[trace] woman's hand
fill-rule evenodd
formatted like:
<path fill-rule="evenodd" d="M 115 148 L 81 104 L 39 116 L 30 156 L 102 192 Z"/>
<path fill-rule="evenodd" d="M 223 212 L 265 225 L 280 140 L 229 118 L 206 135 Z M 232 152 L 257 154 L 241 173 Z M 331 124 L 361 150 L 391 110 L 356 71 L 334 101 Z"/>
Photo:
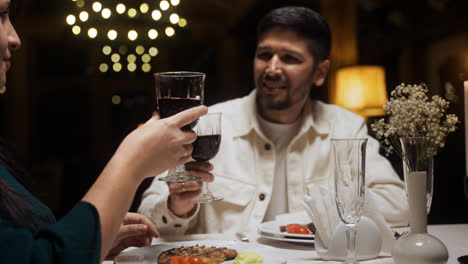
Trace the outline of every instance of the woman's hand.
<path fill-rule="evenodd" d="M 190 201 L 197 197 L 201 192 L 202 187 L 204 182 L 211 182 L 215 179 L 212 173 L 209 172 L 213 170 L 213 166 L 208 162 L 191 161 L 185 164 L 186 171 L 192 175 L 192 176 L 201 177 L 203 181 L 195 181 L 180 183 L 168 183 L 170 193 L 168 207 L 174 214 L 178 216 L 182 216 L 188 213 L 194 208 L 195 204 Z"/>
<path fill-rule="evenodd" d="M 140 247 L 152 245 L 151 244 L 153 237 L 159 237 L 159 233 L 157 231 L 155 227 L 152 223 L 147 217 L 140 214 L 134 213 L 127 213 L 123 220 L 122 225 L 121 225 L 116 238 L 114 241 L 111 249 L 105 259 L 113 259 L 117 255 L 123 250 L 131 246 Z"/>
<path fill-rule="evenodd" d="M 196 120 L 201 116 L 207 113 L 207 106 L 198 106 L 184 111 L 167 118 L 159 119 L 159 115 L 155 115 L 144 124 L 127 136 L 118 149 L 114 157 L 118 157 L 118 160 L 124 162 L 122 165 L 133 170 L 135 175 L 139 176 L 141 181 L 145 178 L 157 175 L 168 169 L 187 162 L 190 157 L 193 148 L 192 144 L 196 139 L 196 133 L 192 131 L 184 131 L 180 128 Z"/>

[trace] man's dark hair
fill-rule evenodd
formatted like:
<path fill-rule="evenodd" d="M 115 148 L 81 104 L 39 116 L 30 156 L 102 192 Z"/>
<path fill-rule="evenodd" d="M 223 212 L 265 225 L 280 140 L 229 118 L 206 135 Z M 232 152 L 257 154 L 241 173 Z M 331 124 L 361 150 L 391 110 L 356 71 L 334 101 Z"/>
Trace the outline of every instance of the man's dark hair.
<path fill-rule="evenodd" d="M 290 6 L 286 6 L 271 11 L 264 16 L 257 25 L 257 40 L 259 40 L 265 32 L 275 27 L 285 28 L 293 31 L 308 40 L 309 44 L 308 45 L 309 50 L 314 57 L 317 63 L 327 59 L 329 55 L 331 47 L 331 32 L 328 24 L 322 16 L 316 12 L 306 7 Z"/>

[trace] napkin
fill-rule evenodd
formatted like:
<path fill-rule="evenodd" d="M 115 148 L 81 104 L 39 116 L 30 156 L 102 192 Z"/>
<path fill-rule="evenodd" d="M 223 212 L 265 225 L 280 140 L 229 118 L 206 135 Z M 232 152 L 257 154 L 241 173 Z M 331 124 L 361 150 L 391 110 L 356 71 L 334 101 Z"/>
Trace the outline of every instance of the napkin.
<path fill-rule="evenodd" d="M 303 205 L 315 226 L 323 244 L 326 248 L 330 245 L 332 236 L 335 230 L 341 222 L 336 207 L 333 195 L 331 193 L 328 189 L 321 185 L 317 184 L 310 187 L 309 195 L 305 195 L 305 199 L 303 201 Z M 393 235 L 388 225 L 385 221 L 384 218 L 377 208 L 370 194 L 366 191 L 364 206 L 362 215 L 371 219 L 377 226 L 382 239 L 381 251 L 387 254 L 390 254 L 394 239 Z"/>

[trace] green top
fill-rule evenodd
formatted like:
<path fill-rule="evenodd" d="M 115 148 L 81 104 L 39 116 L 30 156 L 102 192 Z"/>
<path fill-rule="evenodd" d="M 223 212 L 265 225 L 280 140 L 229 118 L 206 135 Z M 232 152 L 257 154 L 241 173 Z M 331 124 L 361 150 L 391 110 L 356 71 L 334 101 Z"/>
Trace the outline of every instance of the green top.
<path fill-rule="evenodd" d="M 46 224 L 40 224 L 36 231 L 32 232 L 27 229 L 17 226 L 5 219 L 0 218 L 0 263 L 5 264 L 27 264 L 31 263 L 46 264 L 66 263 L 67 264 L 88 264 L 99 263 L 101 246 L 101 234 L 98 210 L 91 204 L 83 201 L 79 202 L 63 219 L 56 221 L 51 211 L 47 207 L 34 197 L 0 164 L 0 176 L 15 190 L 30 199 L 33 209 L 50 223 Z"/>

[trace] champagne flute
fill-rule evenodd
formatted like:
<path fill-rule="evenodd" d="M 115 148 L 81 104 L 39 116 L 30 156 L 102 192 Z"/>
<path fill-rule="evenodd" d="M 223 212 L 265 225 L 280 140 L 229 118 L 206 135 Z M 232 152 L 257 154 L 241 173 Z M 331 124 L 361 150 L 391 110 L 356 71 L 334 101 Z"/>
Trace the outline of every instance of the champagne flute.
<path fill-rule="evenodd" d="M 157 109 L 162 119 L 173 115 L 190 108 L 203 104 L 204 94 L 204 86 L 205 74 L 198 72 L 178 71 L 180 72 L 167 72 L 155 73 L 154 76 L 156 91 Z M 169 182 L 177 182 L 198 181 L 202 179 L 199 177 L 195 177 L 186 172 L 184 165 L 178 165 L 172 174 L 165 177 L 160 177 L 159 180 Z M 190 130 L 196 125 L 197 121 L 195 121 L 181 128 L 183 130 Z"/>
<path fill-rule="evenodd" d="M 220 145 L 221 141 L 221 113 L 210 113 L 206 115 L 201 117 L 196 125 L 195 130 L 197 134 L 197 140 L 193 143 L 193 147 L 192 158 L 198 161 L 208 161 L 215 157 L 219 150 Z M 203 182 L 202 193 L 199 196 L 192 200 L 192 202 L 197 203 L 206 203 L 214 201 L 218 201 L 224 199 L 221 197 L 217 197 L 212 194 L 208 187 L 208 183 Z"/>
<path fill-rule="evenodd" d="M 355 226 L 360 220 L 364 203 L 365 191 L 365 163 L 367 139 L 331 139 L 333 156 L 333 164 L 334 186 L 336 204 L 341 221 L 346 225 L 347 249 L 346 259 L 345 263 L 357 263 L 355 251 L 355 239 L 356 231 Z"/>

